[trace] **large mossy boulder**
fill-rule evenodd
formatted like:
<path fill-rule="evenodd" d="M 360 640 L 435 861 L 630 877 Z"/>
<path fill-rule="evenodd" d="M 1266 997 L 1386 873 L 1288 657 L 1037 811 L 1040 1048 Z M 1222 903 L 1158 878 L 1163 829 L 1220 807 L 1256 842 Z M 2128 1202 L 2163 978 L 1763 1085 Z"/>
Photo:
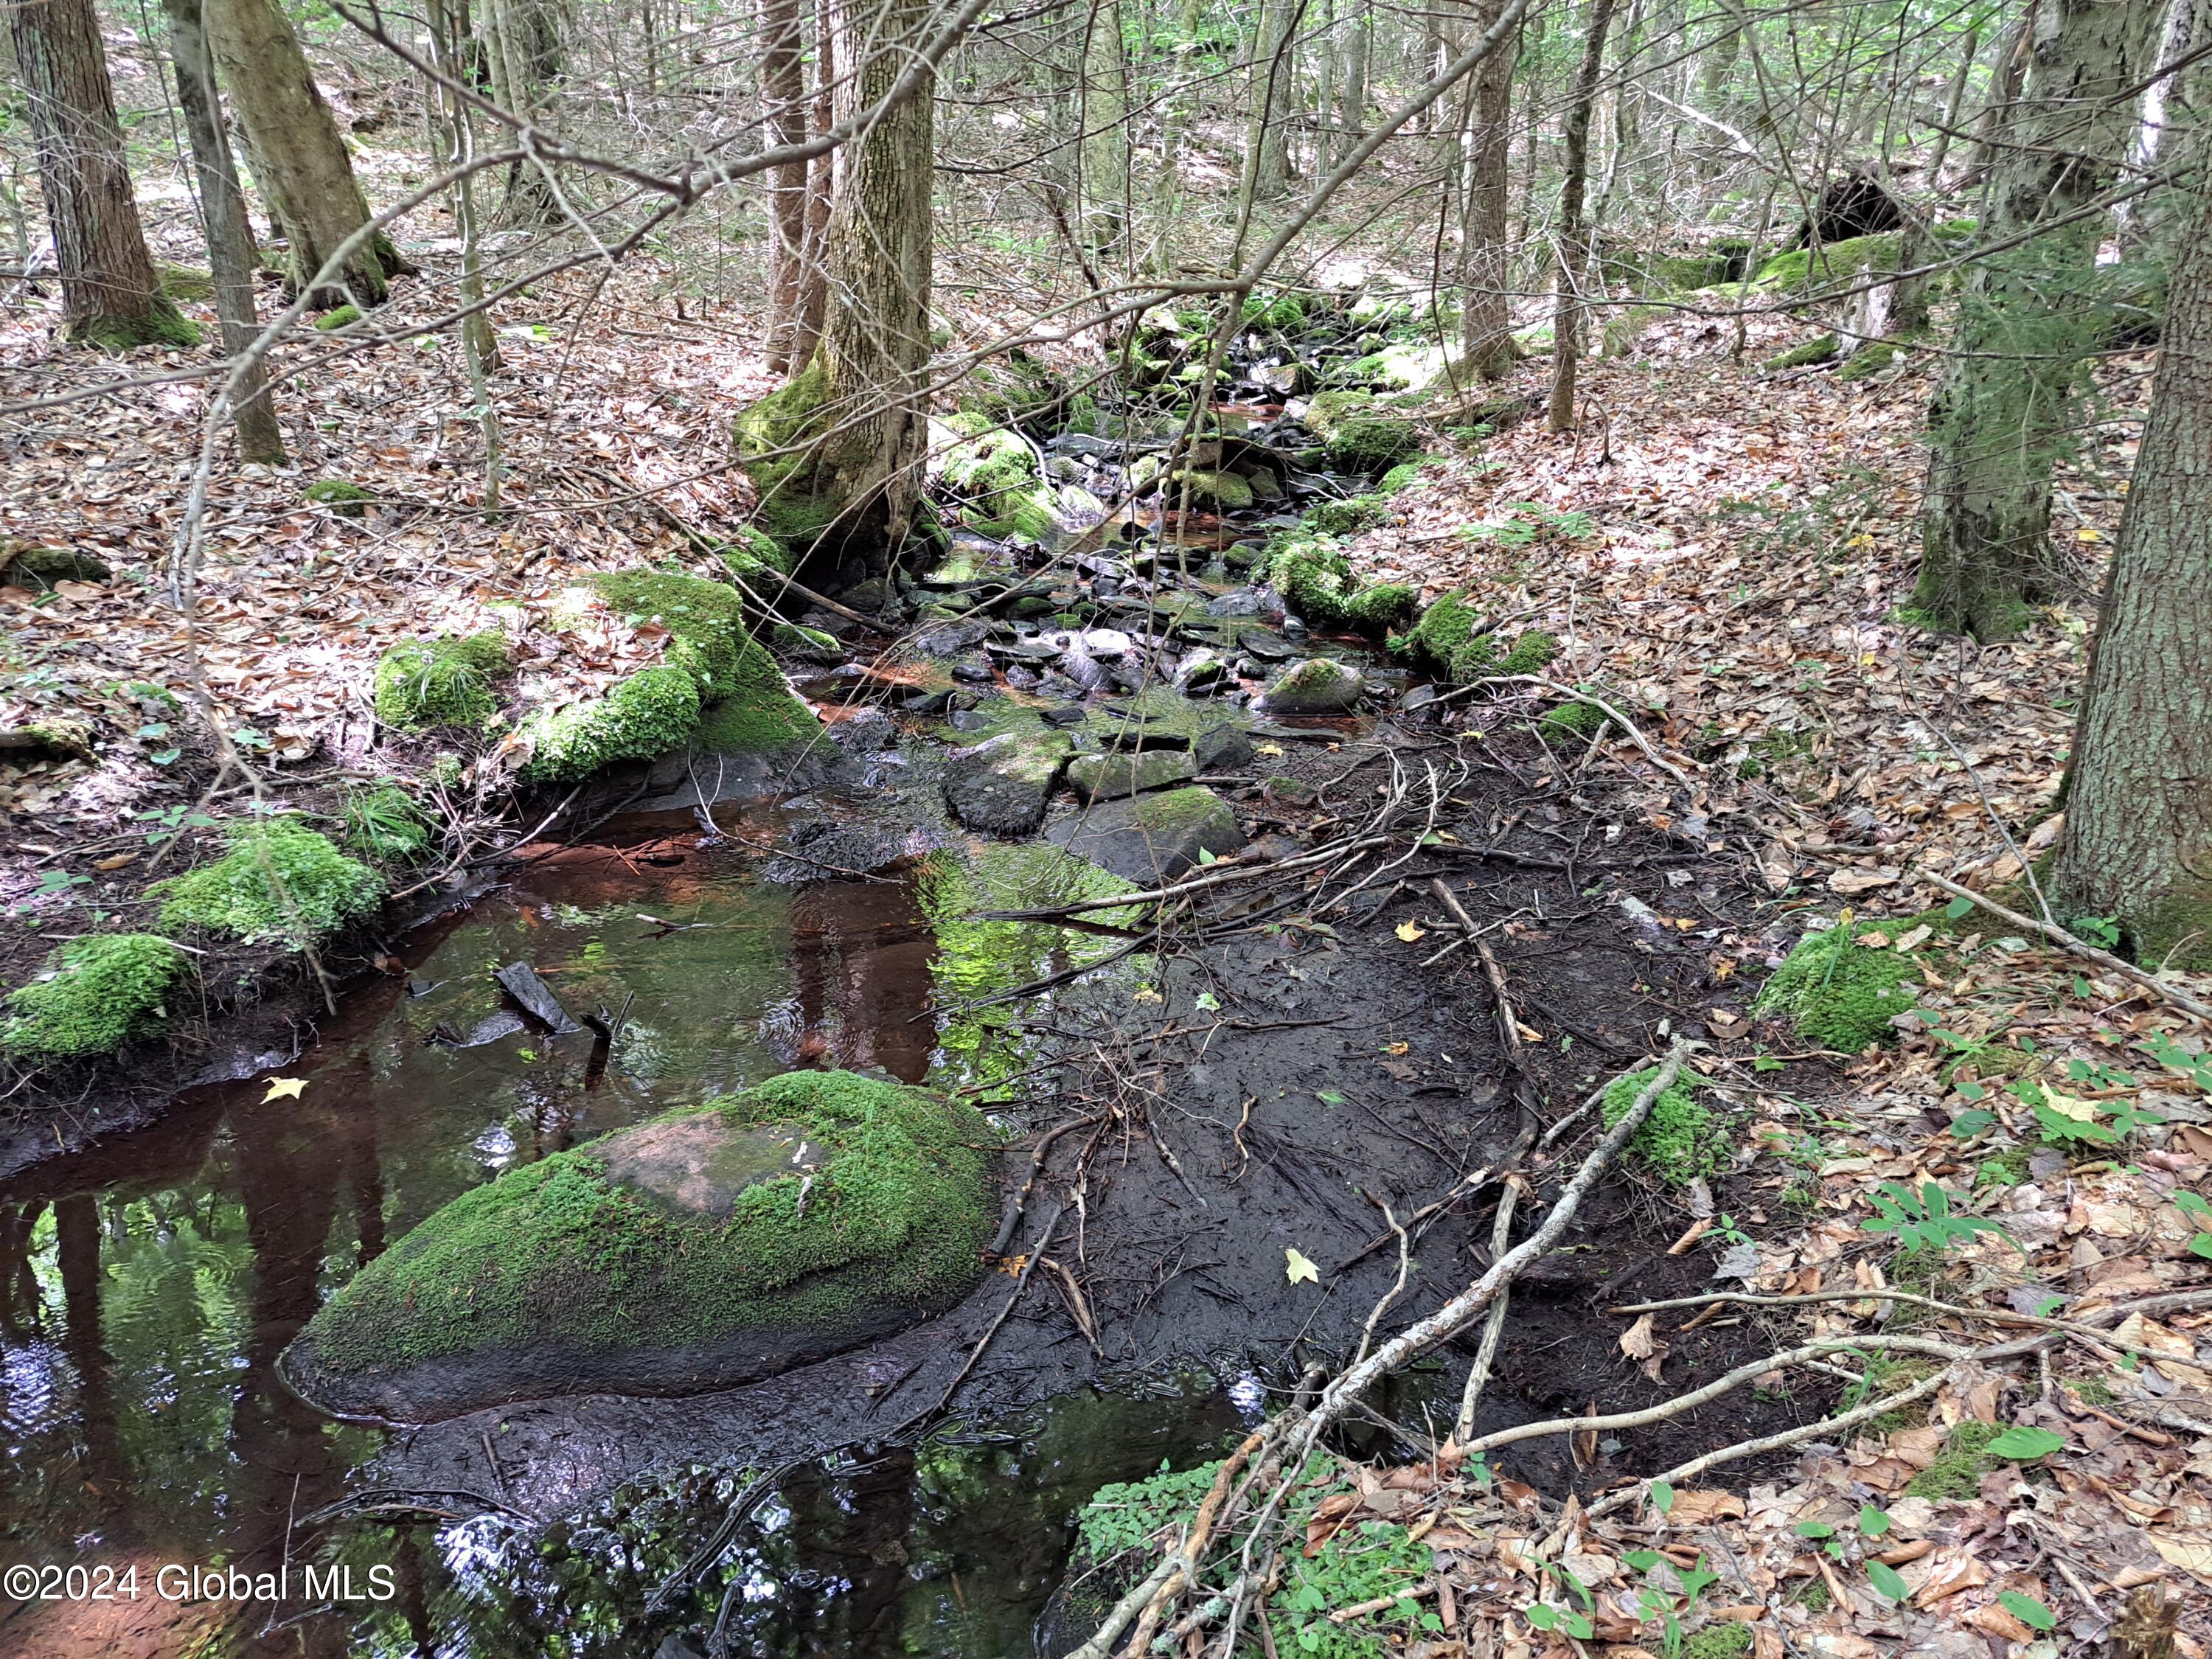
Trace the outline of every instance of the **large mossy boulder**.
<path fill-rule="evenodd" d="M 601 696 L 534 715 L 522 727 L 532 751 L 521 775 L 534 782 L 559 782 L 580 779 L 618 761 L 653 759 L 693 744 L 709 752 L 728 755 L 768 755 L 819 737 L 821 722 L 790 690 L 775 661 L 752 636 L 738 592 L 719 582 L 659 571 L 597 574 L 584 585 L 609 607 L 633 621 L 665 628 L 669 637 L 662 662 L 620 681 Z"/>
<path fill-rule="evenodd" d="M 1334 536 L 1300 532 L 1280 538 L 1270 549 L 1269 580 L 1287 605 L 1310 625 L 1326 629 L 1352 629 L 1377 636 L 1411 617 L 1418 602 L 1418 591 L 1407 584 L 1362 585 L 1352 568 L 1347 553 Z"/>
<path fill-rule="evenodd" d="M 919 1090 L 843 1072 L 797 1072 L 703 1106 L 678 1109 L 507 1173 L 443 1206 L 359 1273 L 319 1311 L 283 1357 L 286 1373 L 306 1396 L 333 1410 L 421 1422 L 512 1401 L 582 1392 L 675 1395 L 742 1385 L 906 1328 L 954 1305 L 980 1279 L 996 1216 L 988 1122 L 975 1109 Z"/>

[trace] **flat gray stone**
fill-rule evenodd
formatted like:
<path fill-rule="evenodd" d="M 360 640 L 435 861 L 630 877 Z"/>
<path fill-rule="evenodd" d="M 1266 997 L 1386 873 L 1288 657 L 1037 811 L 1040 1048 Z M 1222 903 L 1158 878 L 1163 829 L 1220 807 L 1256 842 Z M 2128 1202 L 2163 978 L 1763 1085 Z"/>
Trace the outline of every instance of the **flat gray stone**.
<path fill-rule="evenodd" d="M 1046 839 L 1142 886 L 1176 879 L 1197 865 L 1201 850 L 1219 857 L 1240 849 L 1245 840 L 1232 808 L 1208 788 L 1192 787 L 1103 802 L 1048 827 Z"/>
<path fill-rule="evenodd" d="M 956 752 L 946 766 L 943 786 L 947 805 L 963 825 L 992 835 L 1011 836 L 1033 834 L 1042 822 L 1050 795 L 1073 750 L 1072 739 L 1056 732 L 1009 732 Z"/>
<path fill-rule="evenodd" d="M 1067 781 L 1085 802 L 1103 801 L 1164 788 L 1184 782 L 1198 775 L 1196 762 L 1186 750 L 1146 749 L 1138 752 L 1079 757 L 1067 765 Z"/>

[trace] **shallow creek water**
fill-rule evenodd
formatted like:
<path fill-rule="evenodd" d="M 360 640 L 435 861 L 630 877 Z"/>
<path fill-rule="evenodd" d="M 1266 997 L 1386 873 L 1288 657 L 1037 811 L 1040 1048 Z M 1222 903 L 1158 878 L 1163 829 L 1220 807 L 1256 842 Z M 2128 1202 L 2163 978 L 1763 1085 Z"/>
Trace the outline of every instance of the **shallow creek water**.
<path fill-rule="evenodd" d="M 1250 1410 L 1204 1381 L 1080 1391 L 1006 1421 L 950 1427 L 916 1448 L 792 1468 L 665 1616 L 643 1616 L 653 1590 L 714 1537 L 747 1472 L 698 1460 L 693 1448 L 540 1528 L 485 1508 L 503 1492 L 405 1495 L 443 1516 L 378 1507 L 381 1431 L 331 1423 L 293 1396 L 275 1372 L 276 1357 L 325 1297 L 434 1208 L 497 1173 L 659 1111 L 800 1066 L 878 1066 L 902 1079 L 957 1082 L 1009 1060 L 933 1008 L 966 973 L 954 915 L 939 915 L 915 876 L 783 887 L 762 878 L 741 826 L 731 847 L 702 853 L 684 836 L 585 849 L 534 868 L 404 946 L 404 973 L 355 993 L 283 1076 L 305 1080 L 297 1097 L 269 1098 L 268 1076 L 198 1091 L 152 1129 L 35 1169 L 0 1189 L 0 1557 L 137 1573 L 135 1599 L 0 1602 L 0 1653 L 654 1654 L 671 1631 L 722 1629 L 729 1653 L 998 1654 L 1023 1653 L 1067 1553 L 1072 1515 L 1097 1485 L 1203 1457 Z M 552 1041 L 503 1006 L 489 972 L 516 959 L 532 963 L 574 1012 L 628 1012 L 611 1052 L 588 1034 Z M 277 1603 L 165 1600 L 161 1569 L 198 1565 L 292 1574 Z M 1035 961 L 1064 960 L 1072 936 L 1036 929 Z M 352 1604 L 305 1573 L 350 1566 Z"/>

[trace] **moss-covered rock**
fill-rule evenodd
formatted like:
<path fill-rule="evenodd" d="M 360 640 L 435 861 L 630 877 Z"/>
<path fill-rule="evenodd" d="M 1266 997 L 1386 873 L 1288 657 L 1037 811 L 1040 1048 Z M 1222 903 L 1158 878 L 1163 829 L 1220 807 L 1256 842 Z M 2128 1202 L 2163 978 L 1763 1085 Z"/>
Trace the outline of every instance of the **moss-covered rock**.
<path fill-rule="evenodd" d="M 358 305 L 346 303 L 333 307 L 319 317 L 313 325 L 319 331 L 333 331 L 348 326 L 360 320 L 363 314 Z"/>
<path fill-rule="evenodd" d="M 532 744 L 532 756 L 520 775 L 532 782 L 561 782 L 583 778 L 621 760 L 649 760 L 684 746 L 699 727 L 702 711 L 696 683 L 686 670 L 672 663 L 646 668 L 618 683 L 605 694 L 557 710 L 542 711 L 525 721 L 520 733 Z"/>
<path fill-rule="evenodd" d="M 111 580 L 113 569 L 96 555 L 82 550 L 32 545 L 0 544 L 0 585 L 21 586 L 35 592 L 50 591 L 64 580 L 97 583 Z"/>
<path fill-rule="evenodd" d="M 1246 295 L 1242 306 L 1242 321 L 1244 326 L 1291 330 L 1303 327 L 1307 320 L 1307 307 L 1303 297 L 1294 293 L 1283 293 L 1272 295 L 1252 294 Z"/>
<path fill-rule="evenodd" d="M 1883 340 L 1864 343 L 1837 370 L 1836 380 L 1849 382 L 1867 379 L 1887 368 L 1899 356 L 1900 348 L 1896 342 Z"/>
<path fill-rule="evenodd" d="M 507 1173 L 440 1209 L 355 1277 L 318 1313 L 285 1356 L 286 1371 L 308 1396 L 333 1407 L 422 1421 L 510 1400 L 596 1390 L 674 1395 L 739 1385 L 917 1323 L 956 1302 L 981 1278 L 996 1210 L 990 1176 L 991 1126 L 975 1109 L 914 1089 L 844 1072 L 795 1072 L 702 1106 L 680 1109 Z"/>
<path fill-rule="evenodd" d="M 1383 495 L 1371 493 L 1342 499 L 1323 501 L 1306 509 L 1302 520 L 1306 528 L 1317 534 L 1334 537 L 1356 535 L 1384 521 L 1389 510 Z"/>
<path fill-rule="evenodd" d="M 1765 263 L 1752 281 L 1756 287 L 1796 293 L 1808 293 L 1823 287 L 1847 282 L 1863 270 L 1892 273 L 1900 268 L 1902 238 L 1898 233 L 1888 232 L 1831 243 L 1818 250 L 1801 249 L 1781 254 Z"/>
<path fill-rule="evenodd" d="M 1324 444 L 1330 463 L 1342 470 L 1366 473 L 1384 473 L 1417 452 L 1420 447 L 1418 431 L 1411 422 L 1370 415 L 1349 416 L 1337 422 Z"/>
<path fill-rule="evenodd" d="M 162 1017 L 165 996 L 185 969 L 185 957 L 169 940 L 150 933 L 95 934 L 67 942 L 49 955 L 38 977 L 6 998 L 11 1015 L 0 1029 L 0 1048 L 14 1057 L 39 1060 L 108 1055 Z"/>
<path fill-rule="evenodd" d="M 1856 942 L 1854 927 L 1847 924 L 1806 934 L 1761 988 L 1754 1005 L 1755 1012 L 1788 1016 L 1802 1036 L 1826 1048 L 1856 1054 L 1874 1042 L 1893 1041 L 1898 1034 L 1890 1021 L 1915 1005 L 1908 983 L 1917 980 L 1911 955 L 1892 949 L 1872 949 Z"/>
<path fill-rule="evenodd" d="M 1558 654 L 1557 637 L 1541 630 L 1524 630 L 1505 648 L 1485 625 L 1481 613 L 1472 602 L 1469 590 L 1459 589 L 1443 594 L 1425 607 L 1413 628 L 1388 641 L 1392 653 L 1452 684 L 1460 684 L 1497 676 L 1540 673 Z"/>
<path fill-rule="evenodd" d="M 756 526 L 797 559 L 810 551 L 844 513 L 851 498 L 821 452 L 821 441 L 835 426 L 832 412 L 826 408 L 829 374 L 820 356 L 785 385 L 738 414 L 734 428 L 739 462 L 758 492 Z"/>
<path fill-rule="evenodd" d="M 1418 591 L 1405 584 L 1361 585 L 1340 543 L 1329 536 L 1294 534 L 1280 538 L 1270 550 L 1269 580 L 1287 605 L 1311 625 L 1331 629 L 1352 628 L 1378 636 L 1410 618 L 1418 602 Z"/>
<path fill-rule="evenodd" d="M 1356 707 L 1364 694 L 1364 681 L 1357 669 L 1331 659 L 1315 658 L 1291 665 L 1270 681 L 1264 690 L 1264 708 L 1270 715 L 1334 715 L 1347 713 Z"/>
<path fill-rule="evenodd" d="M 198 326 L 182 315 L 170 298 L 159 293 L 141 313 L 130 317 L 98 313 L 71 324 L 68 337 L 71 343 L 118 354 L 147 345 L 189 349 L 200 344 L 202 337 Z"/>
<path fill-rule="evenodd" d="M 373 869 L 345 855 L 328 837 L 295 818 L 282 817 L 233 828 L 227 853 L 215 862 L 155 884 L 148 893 L 162 900 L 160 920 L 164 927 L 198 927 L 250 944 L 279 940 L 298 949 L 311 945 L 347 921 L 374 908 L 384 893 L 384 878 Z"/>
<path fill-rule="evenodd" d="M 368 504 L 378 499 L 374 492 L 349 481 L 338 479 L 322 479 L 311 483 L 302 491 L 303 499 L 311 503 L 325 505 L 337 516 L 358 519 L 364 516 Z"/>
<path fill-rule="evenodd" d="M 380 659 L 375 672 L 374 707 L 380 721 L 399 731 L 417 732 L 438 727 L 479 726 L 499 704 L 490 682 L 509 667 L 506 640 L 495 629 L 471 635 L 402 641 L 388 649 Z"/>
<path fill-rule="evenodd" d="M 164 260 L 155 260 L 155 264 L 158 290 L 169 300 L 188 303 L 210 302 L 214 297 L 214 285 L 211 273 L 206 270 Z"/>
<path fill-rule="evenodd" d="M 1760 368 L 1766 371 L 1780 371 L 1825 362 L 1833 359 L 1840 349 L 1838 337 L 1834 332 L 1828 332 L 1764 361 Z"/>

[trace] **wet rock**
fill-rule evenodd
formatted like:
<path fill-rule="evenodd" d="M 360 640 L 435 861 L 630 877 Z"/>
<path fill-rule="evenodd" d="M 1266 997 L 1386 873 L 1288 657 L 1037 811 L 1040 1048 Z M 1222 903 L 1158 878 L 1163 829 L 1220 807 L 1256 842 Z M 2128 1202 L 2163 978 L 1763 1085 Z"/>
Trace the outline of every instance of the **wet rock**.
<path fill-rule="evenodd" d="M 1437 687 L 1431 684 L 1421 684 L 1409 688 L 1400 699 L 1398 706 L 1401 711 L 1411 713 L 1422 711 L 1436 702 L 1440 694 Z"/>
<path fill-rule="evenodd" d="M 1265 599 L 1255 590 L 1243 587 L 1210 600 L 1205 606 L 1206 614 L 1212 617 L 1257 617 L 1264 614 L 1267 607 Z"/>
<path fill-rule="evenodd" d="M 1056 670 L 1046 674 L 1039 683 L 1037 689 L 1042 694 L 1070 701 L 1080 700 L 1087 695 L 1086 688 L 1066 674 Z"/>
<path fill-rule="evenodd" d="M 1175 678 L 1176 688 L 1188 695 L 1201 695 L 1224 687 L 1231 678 L 1230 665 L 1211 652 L 1201 649 L 1185 657 L 1178 666 Z"/>
<path fill-rule="evenodd" d="M 866 614 L 881 613 L 895 596 L 890 585 L 884 578 L 872 578 L 854 585 L 844 592 L 841 600 L 849 609 Z"/>
<path fill-rule="evenodd" d="M 1239 643 L 1242 649 L 1251 656 L 1262 661 L 1277 662 L 1287 660 L 1297 654 L 1296 648 L 1282 636 L 1266 628 L 1247 625 L 1239 629 Z"/>
<path fill-rule="evenodd" d="M 1196 775 L 1197 765 L 1187 750 L 1147 749 L 1133 754 L 1119 752 L 1074 759 L 1067 767 L 1068 780 L 1079 799 L 1086 802 L 1103 801 L 1164 788 L 1187 781 Z"/>
<path fill-rule="evenodd" d="M 1046 838 L 1125 878 L 1145 885 L 1175 879 L 1196 866 L 1201 849 L 1219 857 L 1242 848 L 1244 839 L 1232 809 L 1210 789 L 1196 786 L 1104 802 L 1048 827 Z"/>
<path fill-rule="evenodd" d="M 873 707 L 862 708 L 832 724 L 828 732 L 831 741 L 848 754 L 867 754 L 896 745 L 896 730 L 888 714 Z"/>
<path fill-rule="evenodd" d="M 1127 656 L 1134 648 L 1134 642 L 1128 634 L 1117 629 L 1100 628 L 1086 630 L 1081 637 L 1081 647 L 1087 655 L 1097 659 L 1110 659 Z"/>
<path fill-rule="evenodd" d="M 1050 795 L 1073 750 L 1070 738 L 1055 732 L 1009 732 L 955 753 L 945 769 L 943 787 L 948 806 L 964 826 L 990 834 L 1012 836 L 1034 833 L 1043 820 Z"/>
<path fill-rule="evenodd" d="M 1127 753 L 1154 750 L 1188 750 L 1193 746 L 1188 733 L 1165 728 L 1156 720 L 1148 721 L 1139 718 L 1130 718 L 1120 724 L 1104 727 L 1098 734 L 1103 747 Z"/>
<path fill-rule="evenodd" d="M 921 715 L 942 714 L 950 707 L 952 693 L 948 690 L 913 694 L 903 700 L 902 706 L 908 713 Z"/>
<path fill-rule="evenodd" d="M 1070 704 L 1045 710 L 1041 717 L 1048 725 L 1056 727 L 1066 727 L 1080 724 L 1087 719 L 1087 711 L 1080 704 Z"/>
<path fill-rule="evenodd" d="M 281 1360 L 291 1384 L 325 1407 L 421 1423 L 518 1400 L 583 1392 L 677 1395 L 739 1386 L 909 1328 L 956 1304 L 977 1281 L 998 1208 L 989 1177 L 990 1126 L 971 1106 L 851 1073 L 797 1071 L 708 1106 L 682 1109 L 514 1170 L 444 1206 L 356 1275 L 314 1316 Z"/>
<path fill-rule="evenodd" d="M 1018 663 L 1011 665 L 1005 671 L 1002 678 L 1008 687 L 1018 690 L 1034 689 L 1042 678 L 1033 669 Z"/>
<path fill-rule="evenodd" d="M 979 619 L 937 623 L 914 634 L 905 644 L 912 652 L 932 658 L 948 659 L 956 657 L 982 643 L 990 635 L 990 624 Z"/>
<path fill-rule="evenodd" d="M 1192 750 L 1200 774 L 1213 774 L 1232 770 L 1250 764 L 1255 757 L 1252 743 L 1242 730 L 1232 725 L 1222 725 L 1200 732 L 1192 743 Z"/>
<path fill-rule="evenodd" d="M 1319 799 L 1319 791 L 1312 784 L 1292 777 L 1276 775 L 1263 780 L 1261 791 L 1261 799 L 1269 804 L 1297 807 L 1311 806 Z"/>
<path fill-rule="evenodd" d="M 1331 715 L 1346 713 L 1358 704 L 1365 690 L 1362 676 L 1351 667 L 1328 658 L 1314 658 L 1285 670 L 1267 686 L 1263 702 L 1267 713 L 1276 715 Z"/>
<path fill-rule="evenodd" d="M 1242 850 L 1239 857 L 1246 862 L 1273 862 L 1298 855 L 1309 850 L 1307 845 L 1294 836 L 1280 831 L 1273 831 L 1255 839 Z"/>
<path fill-rule="evenodd" d="M 980 653 L 970 653 L 952 661 L 948 671 L 954 678 L 969 684 L 990 684 L 994 678 L 994 671 L 988 658 Z"/>
<path fill-rule="evenodd" d="M 1285 493 L 1271 471 L 1264 467 L 1258 467 L 1243 475 L 1252 497 L 1258 502 L 1271 502 L 1282 500 Z"/>

